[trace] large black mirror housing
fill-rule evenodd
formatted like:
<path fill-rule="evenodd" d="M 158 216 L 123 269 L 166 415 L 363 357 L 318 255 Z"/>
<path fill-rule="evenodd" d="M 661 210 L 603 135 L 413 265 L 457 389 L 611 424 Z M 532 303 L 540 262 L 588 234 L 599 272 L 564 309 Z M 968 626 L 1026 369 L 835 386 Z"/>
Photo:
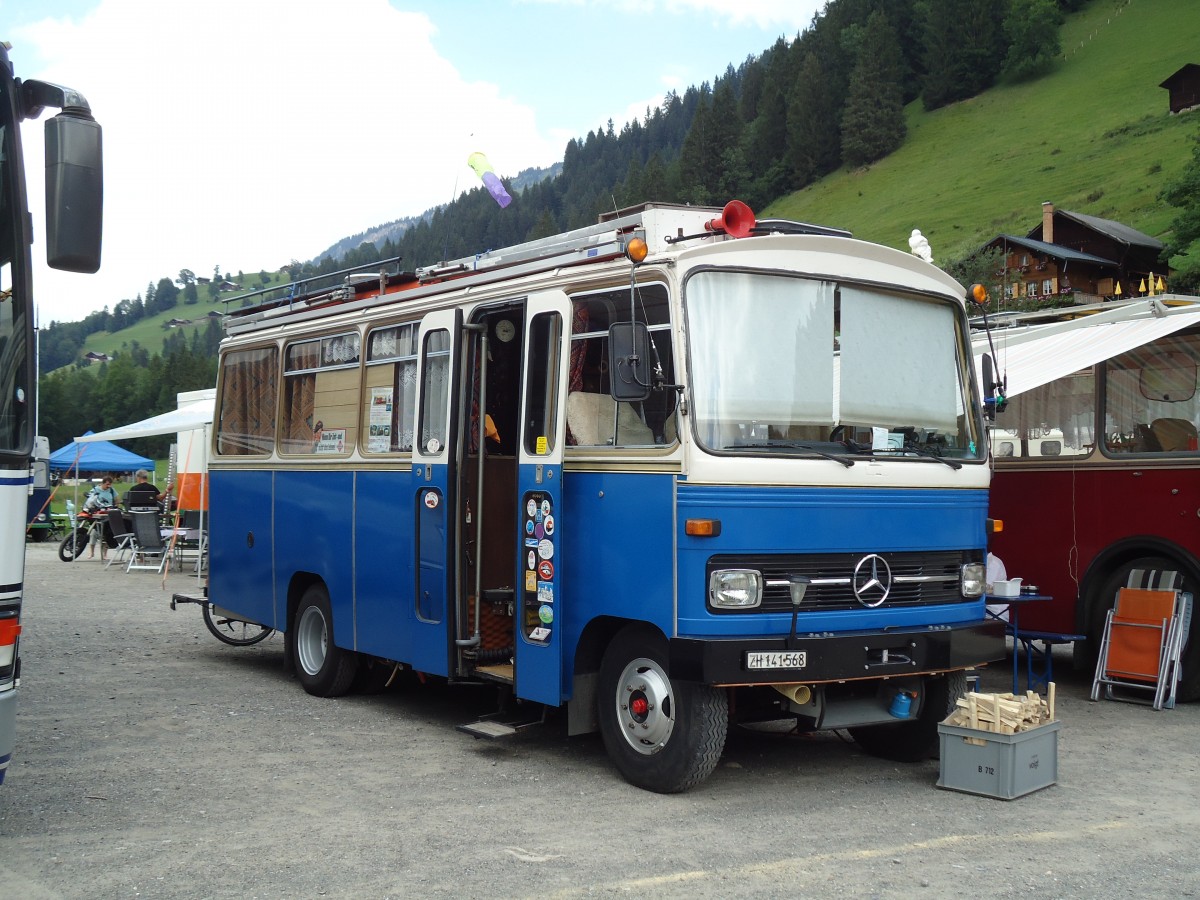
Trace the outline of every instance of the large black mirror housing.
<path fill-rule="evenodd" d="M 628 321 L 611 324 L 608 337 L 610 394 L 615 401 L 634 402 L 646 399 L 651 391 L 650 338 L 646 325 L 639 322 Z"/>
<path fill-rule="evenodd" d="M 65 111 L 45 122 L 47 244 L 47 263 L 51 268 L 80 273 L 94 273 L 100 268 L 101 256 L 103 204 L 102 133 L 100 125 L 88 115 Z"/>

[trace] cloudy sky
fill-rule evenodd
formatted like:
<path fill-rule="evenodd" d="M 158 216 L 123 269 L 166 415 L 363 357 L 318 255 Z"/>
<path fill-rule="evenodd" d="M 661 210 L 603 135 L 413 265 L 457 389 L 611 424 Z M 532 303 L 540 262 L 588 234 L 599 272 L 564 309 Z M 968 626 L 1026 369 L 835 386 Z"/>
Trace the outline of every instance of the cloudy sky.
<path fill-rule="evenodd" d="M 145 291 L 147 284 L 187 268 L 199 273 L 275 270 L 293 259 L 308 260 L 345 236 L 444 203 L 479 183 L 465 161 L 470 152 L 483 151 L 501 176 L 560 160 L 566 143 L 613 120 L 617 128 L 659 103 L 667 91 L 701 83 L 807 27 L 824 0 L 336 0 L 0 0 L 17 75 L 65 84 L 85 94 L 104 130 L 105 228 L 103 268 L 93 277 L 55 272 L 44 267 L 44 246 L 33 248 L 40 323 L 71 321 Z M 23 125 L 32 210 L 38 234 L 43 226 L 42 120 Z"/>

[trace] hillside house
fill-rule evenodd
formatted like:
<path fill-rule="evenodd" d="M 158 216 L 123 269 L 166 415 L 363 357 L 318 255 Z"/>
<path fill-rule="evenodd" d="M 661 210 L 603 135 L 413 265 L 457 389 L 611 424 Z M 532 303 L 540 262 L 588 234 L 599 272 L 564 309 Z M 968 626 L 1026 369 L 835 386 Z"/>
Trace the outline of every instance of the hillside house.
<path fill-rule="evenodd" d="M 112 359 L 107 353 L 98 353 L 93 351 L 89 351 L 84 355 L 84 360 L 90 364 L 94 362 L 106 362 Z"/>
<path fill-rule="evenodd" d="M 165 328 L 174 328 L 186 326 L 191 324 L 191 320 L 180 318 L 172 318 L 163 324 Z"/>
<path fill-rule="evenodd" d="M 995 293 L 1007 300 L 1037 300 L 1079 303 L 1091 303 L 1119 296 L 1138 296 L 1144 283 L 1149 294 L 1152 275 L 1154 286 L 1169 274 L 1161 242 L 1118 222 L 1055 208 L 1052 203 L 1042 203 L 1042 223 L 1023 236 L 1000 234 L 981 249 L 1001 249 L 1004 253 L 1004 266 L 997 274 L 1003 289 Z"/>
<path fill-rule="evenodd" d="M 217 282 L 218 291 L 223 292 L 229 292 L 241 290 L 241 285 L 238 283 L 226 280 Z"/>
<path fill-rule="evenodd" d="M 1187 63 L 1159 85 L 1168 91 L 1170 114 L 1177 114 L 1200 106 L 1200 64 Z"/>

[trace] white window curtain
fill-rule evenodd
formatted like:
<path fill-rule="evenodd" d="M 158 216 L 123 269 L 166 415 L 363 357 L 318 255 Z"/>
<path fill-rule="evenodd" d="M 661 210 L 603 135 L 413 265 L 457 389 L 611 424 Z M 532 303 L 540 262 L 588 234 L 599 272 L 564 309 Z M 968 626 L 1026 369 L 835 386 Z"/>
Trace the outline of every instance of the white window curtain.
<path fill-rule="evenodd" d="M 687 284 L 688 319 L 693 353 L 704 362 L 695 367 L 694 391 L 699 427 L 760 422 L 831 423 L 833 404 L 833 369 L 832 362 L 834 286 L 830 283 L 792 278 L 710 271 L 693 276 Z"/>
<path fill-rule="evenodd" d="M 840 318 L 840 422 L 860 426 L 914 426 L 954 432 L 957 428 L 959 378 L 955 350 L 954 309 L 948 304 L 924 303 L 845 285 L 841 289 Z"/>

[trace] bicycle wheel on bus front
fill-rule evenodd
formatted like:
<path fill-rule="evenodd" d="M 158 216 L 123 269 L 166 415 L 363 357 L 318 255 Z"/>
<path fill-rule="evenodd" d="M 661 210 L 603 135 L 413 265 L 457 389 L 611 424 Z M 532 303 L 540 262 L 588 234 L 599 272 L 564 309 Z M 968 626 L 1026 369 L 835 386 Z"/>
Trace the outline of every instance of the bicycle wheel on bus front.
<path fill-rule="evenodd" d="M 247 646 L 255 644 L 265 639 L 272 633 L 273 629 L 259 624 L 232 618 L 220 611 L 216 611 L 212 603 L 203 603 L 203 620 L 208 629 L 219 641 L 236 646 Z"/>

